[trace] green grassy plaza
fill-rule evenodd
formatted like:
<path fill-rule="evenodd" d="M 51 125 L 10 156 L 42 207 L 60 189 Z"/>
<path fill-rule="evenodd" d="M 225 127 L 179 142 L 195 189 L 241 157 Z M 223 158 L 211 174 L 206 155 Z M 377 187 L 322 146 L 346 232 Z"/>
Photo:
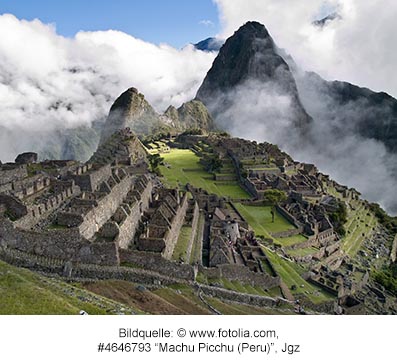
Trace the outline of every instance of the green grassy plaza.
<path fill-rule="evenodd" d="M 295 226 L 286 220 L 282 215 L 277 212 L 275 212 L 274 222 L 272 222 L 271 207 L 269 206 L 254 206 L 244 205 L 240 203 L 234 204 L 240 213 L 246 220 L 250 225 L 254 231 L 256 235 L 261 235 L 267 237 L 271 237 L 269 233 L 274 233 L 286 231 L 295 229 Z"/>
<path fill-rule="evenodd" d="M 221 196 L 234 199 L 249 199 L 250 197 L 248 193 L 240 187 L 237 181 L 231 181 L 227 182 L 223 181 L 214 181 L 212 174 L 207 173 L 199 161 L 199 157 L 189 149 L 171 149 L 171 152 L 160 155 L 164 158 L 165 166 L 161 166 L 160 170 L 165 179 L 165 183 L 171 187 L 175 187 L 181 184 L 184 185 L 188 183 L 198 188 L 204 189 L 211 193 Z"/>

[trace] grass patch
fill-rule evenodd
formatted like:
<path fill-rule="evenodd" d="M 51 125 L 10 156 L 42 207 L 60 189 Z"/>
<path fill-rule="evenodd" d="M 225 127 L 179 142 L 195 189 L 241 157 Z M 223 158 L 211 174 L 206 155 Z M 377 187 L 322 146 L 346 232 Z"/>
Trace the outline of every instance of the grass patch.
<path fill-rule="evenodd" d="M 212 314 L 208 309 L 202 302 L 194 293 L 191 289 L 173 290 L 169 288 L 163 288 L 155 291 L 153 293 L 170 303 L 187 314 L 201 315 Z"/>
<path fill-rule="evenodd" d="M 307 239 L 305 236 L 301 235 L 296 235 L 292 236 L 283 238 L 276 238 L 276 242 L 275 243 L 279 244 L 284 247 L 292 246 L 293 245 L 302 243 L 307 241 Z"/>
<path fill-rule="evenodd" d="M 0 261 L 0 314 L 27 315 L 63 315 L 67 314 L 78 315 L 80 310 L 84 310 L 90 314 L 108 314 L 107 309 L 114 308 L 115 304 L 111 301 L 100 297 L 82 289 L 70 285 L 56 279 L 48 278 L 37 274 L 26 269 L 17 268 Z M 97 304 L 103 305 L 103 307 L 98 306 Z"/>
<path fill-rule="evenodd" d="M 240 203 L 236 203 L 235 205 L 237 209 L 253 229 L 256 235 L 261 235 L 267 237 L 271 237 L 270 233 L 274 233 L 291 230 L 295 229 L 295 226 L 292 224 L 280 214 L 277 212 L 275 212 L 275 218 L 273 223 L 272 221 L 271 210 L 271 206 L 252 206 L 244 205 Z"/>
<path fill-rule="evenodd" d="M 225 315 L 275 315 L 292 314 L 294 310 L 284 309 L 259 307 L 255 307 L 247 305 L 235 303 L 227 303 L 211 297 L 207 297 L 206 300 L 209 304 L 220 312 Z"/>
<path fill-rule="evenodd" d="M 308 298 L 314 303 L 321 303 L 333 299 L 333 297 L 325 292 L 320 288 L 313 285 L 304 280 L 301 275 L 305 271 L 300 266 L 295 263 L 286 260 L 279 256 L 277 253 L 273 252 L 266 248 L 263 248 L 269 260 L 272 264 L 276 271 L 280 276 L 288 287 L 289 288 L 294 285 L 296 286 L 296 290 L 290 292 L 294 294 L 304 294 Z"/>
<path fill-rule="evenodd" d="M 167 184 L 172 187 L 176 187 L 179 183 L 186 184 L 188 183 L 198 188 L 206 189 L 210 193 L 216 194 L 219 196 L 229 197 L 235 199 L 249 199 L 250 197 L 248 193 L 239 186 L 238 182 L 234 181 L 231 181 L 227 183 L 218 184 L 199 162 L 199 157 L 190 150 L 186 149 L 171 149 L 170 153 L 163 154 L 164 162 L 168 166 L 161 166 L 160 170 L 164 177 Z"/>
<path fill-rule="evenodd" d="M 297 256 L 302 257 L 306 256 L 311 255 L 319 251 L 317 248 L 313 247 L 307 247 L 309 248 L 292 249 L 288 250 L 287 253 L 292 256 Z"/>
<path fill-rule="evenodd" d="M 185 263 L 187 260 L 187 250 L 192 231 L 192 227 L 187 226 L 183 226 L 181 229 L 177 243 L 176 243 L 172 257 L 172 259 L 177 260 L 183 260 Z"/>

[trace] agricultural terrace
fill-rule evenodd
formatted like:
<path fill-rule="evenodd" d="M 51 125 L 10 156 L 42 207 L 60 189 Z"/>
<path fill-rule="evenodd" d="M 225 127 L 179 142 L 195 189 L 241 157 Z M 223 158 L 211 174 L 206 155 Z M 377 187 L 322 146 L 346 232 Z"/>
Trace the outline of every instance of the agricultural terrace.
<path fill-rule="evenodd" d="M 375 216 L 370 210 L 366 209 L 364 203 L 361 201 L 351 201 L 352 208 L 348 209 L 347 222 L 345 225 L 346 234 L 342 241 L 342 248 L 350 257 L 354 257 L 359 250 L 365 238 L 369 236 L 376 227 L 377 225 L 377 221 Z"/>
<path fill-rule="evenodd" d="M 298 294 L 302 294 L 314 303 L 321 303 L 335 298 L 318 287 L 306 281 L 302 276 L 305 271 L 306 270 L 297 264 L 286 259 L 276 253 L 265 247 L 262 247 L 272 265 L 278 274 L 282 279 L 286 285 L 297 298 L 299 298 Z"/>

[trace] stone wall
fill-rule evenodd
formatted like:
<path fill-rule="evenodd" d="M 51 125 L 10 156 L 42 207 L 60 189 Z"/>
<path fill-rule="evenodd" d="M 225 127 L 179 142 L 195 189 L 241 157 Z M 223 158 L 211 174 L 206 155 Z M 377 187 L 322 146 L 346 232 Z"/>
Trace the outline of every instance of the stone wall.
<path fill-rule="evenodd" d="M 136 231 L 138 227 L 141 216 L 149 207 L 153 187 L 153 183 L 149 180 L 146 184 L 144 189 L 140 195 L 140 199 L 136 200 L 131 207 L 124 205 L 130 208 L 130 212 L 125 219 L 120 225 L 120 231 L 118 236 L 116 240 L 120 248 L 127 249 L 129 245 L 134 239 Z"/>
<path fill-rule="evenodd" d="M 14 224 L 20 228 L 29 229 L 35 225 L 41 220 L 45 218 L 50 214 L 59 208 L 64 205 L 67 200 L 80 194 L 80 188 L 73 183 L 75 182 L 69 182 L 71 183 L 66 185 L 65 183 L 63 187 L 58 187 L 57 190 L 58 192 L 52 194 L 48 194 L 48 197 L 44 199 L 40 202 L 26 206 L 27 214 L 23 217 L 19 219 Z"/>
<path fill-rule="evenodd" d="M 28 253 L 33 255 L 51 257 L 70 261 L 99 264 L 115 265 L 119 263 L 117 246 L 114 242 L 102 243 L 91 243 L 80 236 L 77 229 L 55 230 L 40 233 L 16 228 L 11 222 L 5 219 L 0 219 L 0 244 L 6 247 Z"/>
<path fill-rule="evenodd" d="M 261 287 L 265 289 L 270 289 L 276 287 L 280 285 L 280 277 L 272 277 L 266 274 L 258 272 L 252 272 L 245 266 L 233 264 L 219 265 L 222 277 L 232 280 L 238 281 L 243 283 Z"/>
<path fill-rule="evenodd" d="M 285 238 L 301 234 L 303 231 L 303 227 L 299 227 L 294 229 L 280 232 L 272 233 L 270 234 L 275 238 Z"/>
<path fill-rule="evenodd" d="M 16 165 L 12 164 L 8 165 L 9 164 L 3 164 L 5 165 L 0 165 L 0 186 L 9 183 L 25 178 L 28 176 L 27 169 L 26 165 Z"/>
<path fill-rule="evenodd" d="M 198 233 L 198 224 L 200 212 L 199 209 L 197 202 L 194 202 L 193 217 L 191 223 L 191 233 L 186 252 L 186 260 L 188 261 L 190 258 L 191 253 L 193 246 L 194 243 Z"/>
<path fill-rule="evenodd" d="M 81 235 L 90 240 L 110 218 L 115 212 L 131 189 L 132 181 L 131 177 L 126 177 L 119 182 L 115 184 L 110 193 L 104 196 L 97 201 L 97 206 L 93 208 L 83 215 L 84 221 L 78 227 Z"/>
<path fill-rule="evenodd" d="M 233 181 L 237 180 L 237 176 L 234 174 L 215 174 L 215 180 L 218 181 Z"/>
<path fill-rule="evenodd" d="M 220 266 L 208 268 L 200 266 L 199 269 L 200 272 L 209 279 L 216 279 L 225 278 L 233 281 L 237 281 L 242 283 L 260 287 L 264 289 L 270 289 L 276 287 L 280 285 L 280 276 L 272 277 L 267 274 L 259 272 L 253 272 L 247 267 L 242 265 L 232 264 L 225 264 Z"/>
<path fill-rule="evenodd" d="M 72 174 L 68 176 L 73 179 L 78 186 L 80 186 L 81 190 L 85 191 L 89 191 L 91 192 L 96 191 L 101 184 L 109 179 L 112 174 L 110 165 L 105 165 L 96 169 L 92 168 L 88 173 L 80 174 Z"/>
<path fill-rule="evenodd" d="M 283 208 L 279 206 L 276 206 L 277 211 L 285 218 L 297 228 L 300 229 L 302 226 L 296 219 L 295 217 L 291 215 L 288 211 Z"/>
<path fill-rule="evenodd" d="M 178 239 L 182 225 L 183 225 L 188 205 L 188 198 L 186 192 L 185 194 L 175 216 L 172 221 L 171 228 L 167 232 L 165 239 L 165 248 L 162 253 L 164 258 L 170 259 L 173 253 L 175 245 Z"/>
<path fill-rule="evenodd" d="M 209 297 L 212 297 L 227 301 L 229 301 L 246 304 L 253 306 L 260 307 L 269 307 L 273 308 L 278 306 L 287 305 L 291 306 L 292 304 L 282 299 L 276 299 L 269 297 L 248 294 L 240 293 L 220 288 L 202 285 L 196 287 L 204 294 Z"/>
<path fill-rule="evenodd" d="M 243 178 L 242 184 L 249 194 L 254 197 L 260 200 L 261 196 L 258 192 L 256 188 L 254 183 L 247 178 L 245 178 L 244 180 Z"/>
<path fill-rule="evenodd" d="M 83 279 L 97 280 L 104 279 L 118 279 L 136 283 L 141 283 L 151 285 L 168 285 L 187 282 L 181 279 L 177 279 L 167 275 L 162 275 L 148 270 L 138 269 L 108 265 L 84 264 L 66 261 L 60 259 L 43 256 L 37 256 L 18 251 L 5 248 L 0 246 L 0 258 L 11 264 L 19 267 L 23 267 L 47 273 L 55 273 L 61 276 L 76 280 Z"/>
<path fill-rule="evenodd" d="M 120 249 L 119 253 L 120 257 L 120 264 L 129 264 L 133 266 L 139 267 L 166 275 L 170 277 L 183 279 L 188 280 L 194 280 L 194 270 L 193 266 L 186 264 L 182 264 L 164 259 L 160 254 L 156 253 L 137 251 L 126 250 Z"/>
<path fill-rule="evenodd" d="M 12 195 L 0 194 L 0 204 L 3 206 L 4 210 L 8 212 L 8 214 L 14 218 L 19 218 L 27 215 L 28 213 L 27 207 L 18 199 Z"/>

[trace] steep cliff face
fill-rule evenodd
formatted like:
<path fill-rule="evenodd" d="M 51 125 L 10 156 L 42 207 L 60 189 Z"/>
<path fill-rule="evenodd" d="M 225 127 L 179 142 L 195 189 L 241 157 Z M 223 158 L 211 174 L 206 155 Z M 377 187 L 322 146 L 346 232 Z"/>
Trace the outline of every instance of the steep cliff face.
<path fill-rule="evenodd" d="M 160 118 L 160 117 L 149 103 L 148 103 L 143 94 L 139 93 L 136 88 L 130 88 L 118 97 L 110 109 L 109 115 L 104 125 L 101 136 L 100 144 L 102 144 L 115 132 L 120 129 L 129 128 L 137 134 L 150 134 L 155 128 L 160 127 L 163 123 Z"/>
<path fill-rule="evenodd" d="M 288 65 L 277 52 L 277 48 L 272 38 L 264 26 L 256 22 L 249 22 L 244 25 L 230 37 L 222 47 L 197 94 L 196 98 L 206 105 L 216 120 L 223 113 L 228 109 L 244 101 L 240 95 L 235 93 L 242 87 L 258 88 L 268 93 L 281 97 L 288 97 L 293 123 L 302 126 L 310 122 L 310 118 L 303 107 L 300 101 L 295 81 Z M 266 108 L 263 108 L 263 117 L 267 116 Z"/>

